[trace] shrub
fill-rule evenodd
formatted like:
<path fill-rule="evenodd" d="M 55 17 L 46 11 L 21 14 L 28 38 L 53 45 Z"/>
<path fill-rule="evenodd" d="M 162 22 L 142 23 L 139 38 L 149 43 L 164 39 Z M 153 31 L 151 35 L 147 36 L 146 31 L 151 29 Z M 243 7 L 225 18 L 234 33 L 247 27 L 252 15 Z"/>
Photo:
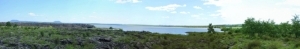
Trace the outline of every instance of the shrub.
<path fill-rule="evenodd" d="M 13 27 L 17 27 L 19 25 L 15 24 L 14 23 Z"/>
<path fill-rule="evenodd" d="M 238 33 L 242 31 L 239 29 L 235 29 L 235 33 Z"/>
<path fill-rule="evenodd" d="M 295 45 L 296 48 L 300 47 L 300 42 L 297 42 Z"/>
<path fill-rule="evenodd" d="M 10 22 L 6 22 L 6 26 L 9 26 L 10 28 L 11 24 Z"/>
<path fill-rule="evenodd" d="M 113 29 L 113 27 L 109 27 L 109 29 Z"/>
<path fill-rule="evenodd" d="M 228 32 L 228 34 L 232 34 L 232 32 Z"/>
<path fill-rule="evenodd" d="M 268 49 L 279 49 L 279 47 L 277 45 L 273 44 L 271 45 L 270 46 L 269 44 Z"/>
<path fill-rule="evenodd" d="M 251 41 L 253 42 L 248 43 L 247 48 L 249 49 L 260 48 L 261 46 L 261 42 L 257 40 L 255 41 Z"/>
<path fill-rule="evenodd" d="M 224 28 L 220 28 L 222 29 L 220 30 L 225 32 L 230 30 L 230 28 L 223 27 Z"/>

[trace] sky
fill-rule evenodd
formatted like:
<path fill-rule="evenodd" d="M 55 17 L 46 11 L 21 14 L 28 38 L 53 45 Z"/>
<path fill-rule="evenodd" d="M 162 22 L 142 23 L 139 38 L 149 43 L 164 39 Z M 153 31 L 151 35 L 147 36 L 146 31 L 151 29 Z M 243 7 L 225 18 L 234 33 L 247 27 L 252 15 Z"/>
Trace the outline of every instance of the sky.
<path fill-rule="evenodd" d="M 295 14 L 300 14 L 300 0 L 0 0 L 0 22 L 4 22 L 12 20 L 28 21 L 51 22 L 55 21 L 59 21 L 67 23 L 94 23 L 117 24 L 137 24 L 160 25 L 206 25 L 210 23 L 217 24 L 240 24 L 244 22 L 248 17 L 252 17 L 258 20 L 266 20 L 270 19 L 275 21 L 277 23 L 283 22 L 290 21 Z"/>

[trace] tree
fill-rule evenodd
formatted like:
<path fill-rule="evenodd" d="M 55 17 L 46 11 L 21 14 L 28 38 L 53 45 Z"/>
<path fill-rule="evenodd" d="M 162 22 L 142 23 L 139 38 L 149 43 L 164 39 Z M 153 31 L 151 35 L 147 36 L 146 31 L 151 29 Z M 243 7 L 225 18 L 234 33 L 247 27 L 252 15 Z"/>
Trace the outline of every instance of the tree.
<path fill-rule="evenodd" d="M 212 23 L 210 23 L 208 27 L 208 32 L 206 33 L 215 33 L 214 29 L 212 25 Z"/>
<path fill-rule="evenodd" d="M 253 18 L 248 18 L 248 20 L 247 18 L 242 26 L 242 29 L 244 34 L 249 34 L 247 35 L 254 36 L 256 34 L 258 34 L 258 36 L 269 35 L 273 37 L 277 37 L 278 33 L 276 32 L 276 28 L 277 29 L 274 21 L 272 20 L 264 21 L 256 20 Z"/>
<path fill-rule="evenodd" d="M 255 19 L 253 18 L 248 18 L 248 20 L 247 18 L 242 26 L 242 29 L 244 34 L 247 34 L 251 36 L 255 36 L 254 35 L 256 32 L 255 33 L 256 29 L 255 31 L 256 27 L 253 26 L 256 26 L 255 21 Z"/>
<path fill-rule="evenodd" d="M 11 26 L 11 23 L 10 22 L 6 22 L 6 26 Z"/>
<path fill-rule="evenodd" d="M 109 27 L 109 29 L 113 29 L 113 27 Z"/>
<path fill-rule="evenodd" d="M 275 22 L 273 20 L 269 20 L 267 21 L 263 21 L 263 23 L 261 24 L 264 24 L 259 26 L 262 27 L 262 32 L 263 30 L 262 34 L 268 35 L 272 37 L 278 37 L 278 32 L 276 30 L 277 28 L 275 26 Z"/>
<path fill-rule="evenodd" d="M 294 15 L 294 18 L 290 20 L 292 20 L 292 29 L 291 33 L 294 33 L 298 39 L 299 35 L 300 37 L 300 22 L 299 15 Z"/>
<path fill-rule="evenodd" d="M 293 25 L 289 24 L 288 20 L 287 22 L 282 23 L 278 25 L 277 32 L 279 33 L 284 37 L 289 36 L 291 33 L 292 35 L 291 30 L 292 26 Z"/>

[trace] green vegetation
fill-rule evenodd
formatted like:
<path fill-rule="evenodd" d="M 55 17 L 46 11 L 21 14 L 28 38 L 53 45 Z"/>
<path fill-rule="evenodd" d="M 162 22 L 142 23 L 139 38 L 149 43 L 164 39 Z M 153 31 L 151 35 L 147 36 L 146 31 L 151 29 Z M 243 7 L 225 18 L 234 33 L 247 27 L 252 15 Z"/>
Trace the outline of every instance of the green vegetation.
<path fill-rule="evenodd" d="M 10 27 L 11 26 L 12 26 L 10 22 L 6 22 L 6 26 Z"/>
<path fill-rule="evenodd" d="M 98 36 L 103 35 L 116 34 L 117 37 L 117 30 L 111 31 L 113 30 L 97 29 L 98 28 L 93 29 L 75 28 L 61 28 L 43 27 L 25 26 L 17 26 L 15 23 L 14 27 L 10 27 L 10 25 L 2 26 L 0 26 L 0 49 L 4 49 L 27 48 L 25 47 L 32 49 L 49 49 L 47 48 L 54 49 L 62 48 L 65 49 L 72 49 L 76 48 L 81 49 L 85 48 L 89 49 L 92 48 L 96 48 L 95 44 L 91 44 L 98 41 L 95 39 L 91 39 L 90 38 L 95 38 Z M 8 21 L 6 24 L 10 24 Z M 104 32 L 99 32 L 101 31 L 106 31 Z M 111 32 L 116 32 L 114 33 L 109 33 Z M 84 41 L 79 41 L 81 40 L 86 40 Z M 93 41 L 94 40 L 96 41 Z M 5 47 L 2 47 L 3 46 Z"/>
<path fill-rule="evenodd" d="M 298 15 L 295 15 L 293 19 L 292 20 L 292 26 L 291 33 L 295 34 L 298 39 L 300 35 L 300 27 L 299 29 L 300 25 L 300 20 Z"/>
<path fill-rule="evenodd" d="M 299 32 L 300 28 L 299 29 L 300 25 L 300 18 L 299 20 L 298 15 L 295 15 L 293 19 L 292 20 L 292 24 L 289 24 L 289 22 L 286 22 L 276 25 L 274 21 L 273 20 L 263 21 L 256 20 L 253 18 L 248 18 L 243 25 L 241 29 L 244 31 L 242 33 L 246 34 L 250 36 L 254 36 L 256 35 L 260 37 L 267 35 L 273 37 L 282 37 L 280 36 L 288 37 L 286 36 L 292 37 L 290 36 L 295 35 L 296 37 L 300 36 L 300 30 Z"/>
<path fill-rule="evenodd" d="M 17 27 L 19 25 L 15 24 L 14 23 L 13 27 Z"/>
<path fill-rule="evenodd" d="M 240 27 L 232 26 L 234 27 L 222 27 L 222 32 L 214 32 L 213 25 L 211 24 L 208 25 L 208 32 L 187 32 L 187 35 L 175 34 L 164 34 L 154 33 L 146 31 L 124 31 L 120 29 L 115 29 L 111 27 L 109 28 L 55 28 L 50 26 L 48 27 L 24 26 L 19 26 L 15 23 L 12 28 L 12 23 L 8 22 L 4 25 L 0 26 L 0 49 L 15 49 L 20 48 L 20 49 L 24 48 L 35 49 L 300 49 L 299 35 L 300 37 L 300 20 L 296 14 L 292 20 L 292 23 L 284 22 L 279 24 L 275 24 L 273 20 L 264 21 L 256 20 L 253 18 L 249 18 L 245 20 L 244 24 Z"/>

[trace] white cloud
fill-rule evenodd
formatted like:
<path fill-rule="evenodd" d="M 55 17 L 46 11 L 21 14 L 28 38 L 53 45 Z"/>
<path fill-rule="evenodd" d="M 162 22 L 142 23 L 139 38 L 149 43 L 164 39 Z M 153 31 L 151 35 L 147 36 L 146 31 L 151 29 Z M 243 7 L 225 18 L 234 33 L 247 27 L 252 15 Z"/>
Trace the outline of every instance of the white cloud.
<path fill-rule="evenodd" d="M 217 13 L 219 14 L 211 14 L 208 16 L 221 16 L 221 14 Z"/>
<path fill-rule="evenodd" d="M 178 13 L 175 11 L 171 11 L 173 12 L 169 12 L 172 13 Z"/>
<path fill-rule="evenodd" d="M 98 12 L 92 12 L 94 14 Z"/>
<path fill-rule="evenodd" d="M 192 8 L 199 9 L 203 9 L 199 6 L 195 6 Z"/>
<path fill-rule="evenodd" d="M 68 18 L 69 19 L 64 19 L 65 21 L 63 22 L 70 22 L 75 23 L 73 22 L 84 23 L 105 23 L 109 24 L 110 23 L 115 24 L 116 23 L 125 24 L 133 22 L 128 20 L 130 20 L 131 19 L 127 19 L 116 17 L 105 16 L 95 15 L 91 15 L 89 16 L 76 17 Z"/>
<path fill-rule="evenodd" d="M 116 0 L 116 3 L 136 3 L 141 2 L 143 1 L 137 0 Z"/>
<path fill-rule="evenodd" d="M 198 18 L 201 16 L 199 15 L 191 15 L 191 17 Z"/>
<path fill-rule="evenodd" d="M 31 12 L 27 14 L 30 16 L 39 16 L 34 13 Z"/>
<path fill-rule="evenodd" d="M 201 16 L 205 15 L 201 13 L 199 14 L 195 14 L 190 16 L 193 18 L 198 19 L 206 19 L 208 18 L 202 17 Z"/>
<path fill-rule="evenodd" d="M 179 13 L 183 14 L 189 14 L 191 12 L 187 12 L 183 11 Z"/>
<path fill-rule="evenodd" d="M 288 21 L 292 18 L 292 15 L 296 14 L 300 14 L 300 2 L 299 4 L 300 0 L 281 0 L 283 1 L 277 0 L 217 0 L 219 1 L 213 0 L 207 0 L 205 4 L 204 2 L 204 5 L 214 5 L 220 7 L 219 11 L 218 9 L 217 11 L 219 15 L 220 16 L 224 19 L 226 23 L 230 23 L 234 24 L 239 23 L 243 23 L 246 18 L 249 17 L 253 17 L 257 19 L 263 20 L 274 19 L 275 22 L 278 23 Z"/>
<path fill-rule="evenodd" d="M 161 18 L 171 18 L 168 16 L 164 16 Z"/>
<path fill-rule="evenodd" d="M 137 3 L 142 1 L 136 0 L 132 0 L 133 3 Z"/>
<path fill-rule="evenodd" d="M 153 7 L 151 6 L 145 7 L 146 9 L 154 11 L 165 11 L 173 13 L 175 13 L 177 12 L 175 10 L 179 7 L 185 7 L 187 5 L 183 4 L 185 5 L 172 4 L 168 4 L 170 5 L 163 6 Z M 174 11 L 175 11 L 175 12 L 174 12 Z"/>

